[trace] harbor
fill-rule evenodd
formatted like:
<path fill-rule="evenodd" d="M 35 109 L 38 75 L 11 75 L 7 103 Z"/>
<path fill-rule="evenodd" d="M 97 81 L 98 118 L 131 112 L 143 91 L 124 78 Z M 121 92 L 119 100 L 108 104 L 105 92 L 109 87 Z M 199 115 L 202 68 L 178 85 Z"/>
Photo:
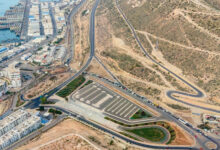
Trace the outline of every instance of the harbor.
<path fill-rule="evenodd" d="M 6 10 L 4 14 L 4 16 L 0 17 L 0 30 L 9 30 L 15 33 L 17 35 L 15 36 L 20 36 L 22 31 L 22 26 L 25 21 L 23 20 L 25 19 L 24 17 L 27 9 L 26 9 L 28 1 L 26 0 L 20 0 L 20 2 L 16 5 L 9 8 L 9 10 Z"/>

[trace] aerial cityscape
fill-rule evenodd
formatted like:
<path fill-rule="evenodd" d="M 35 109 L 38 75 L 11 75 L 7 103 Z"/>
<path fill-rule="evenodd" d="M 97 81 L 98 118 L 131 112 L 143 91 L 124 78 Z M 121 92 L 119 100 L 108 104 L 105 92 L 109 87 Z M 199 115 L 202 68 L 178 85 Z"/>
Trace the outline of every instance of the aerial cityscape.
<path fill-rule="evenodd" d="M 220 0 L 214 0 L 7 0 L 0 0 L 0 150 L 145 150 L 164 150 L 168 149 L 179 150 L 220 150 Z"/>

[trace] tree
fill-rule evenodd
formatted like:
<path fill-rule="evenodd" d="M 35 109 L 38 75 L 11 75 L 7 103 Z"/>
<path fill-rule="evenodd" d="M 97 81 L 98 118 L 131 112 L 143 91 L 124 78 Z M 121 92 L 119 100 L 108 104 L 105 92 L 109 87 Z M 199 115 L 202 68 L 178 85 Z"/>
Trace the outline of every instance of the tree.
<path fill-rule="evenodd" d="M 47 102 L 47 98 L 45 97 L 41 97 L 40 100 L 41 100 L 41 104 L 46 104 Z"/>
<path fill-rule="evenodd" d="M 39 109 L 40 111 L 44 111 L 44 106 L 40 106 Z"/>

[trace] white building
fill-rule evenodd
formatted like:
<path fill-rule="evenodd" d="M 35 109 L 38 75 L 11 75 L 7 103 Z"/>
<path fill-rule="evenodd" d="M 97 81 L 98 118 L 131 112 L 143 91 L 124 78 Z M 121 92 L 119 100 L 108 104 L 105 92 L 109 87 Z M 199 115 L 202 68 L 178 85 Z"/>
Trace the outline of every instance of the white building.
<path fill-rule="evenodd" d="M 26 53 L 28 54 L 24 54 L 21 58 L 21 60 L 25 61 L 26 60 L 32 56 L 32 54 L 30 53 Z"/>
<path fill-rule="evenodd" d="M 19 124 L 25 120 L 32 115 L 29 115 L 31 114 L 25 111 L 20 109 L 20 110 L 17 111 L 11 114 L 2 120 L 0 122 L 0 136 L 4 134 Z"/>
<path fill-rule="evenodd" d="M 4 95 L 8 90 L 7 82 L 3 80 L 0 79 L 0 97 Z"/>
<path fill-rule="evenodd" d="M 11 144 L 17 141 L 18 139 L 19 141 L 19 135 L 17 131 L 12 130 L 2 136 L 0 138 L 0 150 L 4 149 L 5 148 Z"/>
<path fill-rule="evenodd" d="M 26 120 L 21 124 L 17 126 L 14 130 L 18 133 L 20 138 L 21 138 L 32 132 L 38 128 L 39 128 L 40 124 L 41 126 L 41 121 L 40 117 L 34 116 L 32 116 Z"/>
<path fill-rule="evenodd" d="M 1 130 L 0 139 L 0 150 L 1 150 L 9 146 L 20 139 L 27 135 L 35 130 L 40 127 L 41 123 L 41 121 L 40 117 L 39 117 L 32 115 L 26 111 L 21 109 L 13 113 L 9 116 L 5 118 L 0 122 L 1 126 L 0 125 Z"/>

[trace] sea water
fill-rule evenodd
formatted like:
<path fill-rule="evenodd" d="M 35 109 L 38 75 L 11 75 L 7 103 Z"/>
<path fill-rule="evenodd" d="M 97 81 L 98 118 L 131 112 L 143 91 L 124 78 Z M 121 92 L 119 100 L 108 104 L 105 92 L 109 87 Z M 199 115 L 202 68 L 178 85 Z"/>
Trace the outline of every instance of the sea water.
<path fill-rule="evenodd" d="M 5 11 L 9 9 L 11 6 L 16 6 L 14 5 L 18 4 L 19 0 L 0 0 L 0 16 L 4 16 Z M 4 41 L 9 40 L 18 39 L 18 38 L 15 33 L 10 31 L 11 30 L 0 30 L 0 44 Z"/>

